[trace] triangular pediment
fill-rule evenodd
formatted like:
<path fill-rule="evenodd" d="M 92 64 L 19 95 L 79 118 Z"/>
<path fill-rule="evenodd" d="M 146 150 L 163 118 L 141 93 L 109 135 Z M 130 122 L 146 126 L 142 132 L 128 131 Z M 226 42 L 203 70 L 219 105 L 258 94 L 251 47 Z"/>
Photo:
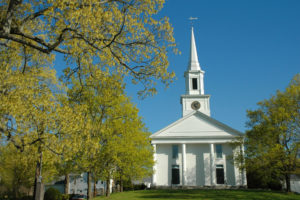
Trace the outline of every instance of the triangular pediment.
<path fill-rule="evenodd" d="M 183 117 L 166 127 L 162 129 L 150 136 L 152 139 L 159 138 L 215 138 L 231 138 L 244 135 L 242 133 L 216 120 L 198 111 L 194 111 L 189 114 Z"/>

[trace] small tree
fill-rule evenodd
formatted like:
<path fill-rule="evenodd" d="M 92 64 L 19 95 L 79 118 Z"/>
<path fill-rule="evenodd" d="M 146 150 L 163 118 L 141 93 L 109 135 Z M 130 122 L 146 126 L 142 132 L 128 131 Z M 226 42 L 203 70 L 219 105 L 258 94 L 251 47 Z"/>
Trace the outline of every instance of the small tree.
<path fill-rule="evenodd" d="M 18 151 L 10 142 L 9 144 L 0 146 L 0 173 L 1 181 L 8 191 L 12 193 L 14 199 L 19 198 L 22 194 L 21 188 L 25 188 L 29 191 L 34 183 L 35 161 L 35 156 L 32 152 L 30 148 L 26 149 L 26 151 L 22 152 Z"/>
<path fill-rule="evenodd" d="M 252 111 L 248 111 L 248 116 L 249 120 L 247 124 L 250 129 L 247 131 L 245 143 L 246 147 L 246 167 L 248 171 L 263 171 L 263 173 L 259 173 L 260 179 L 267 184 L 280 179 L 285 180 L 286 186 L 286 191 L 290 191 L 290 175 L 299 173 L 300 161 L 298 156 L 300 144 L 299 142 L 300 136 L 300 74 L 297 74 L 293 79 L 284 92 L 277 91 L 276 95 L 272 96 L 269 100 L 265 100 L 258 103 L 259 107 L 257 110 Z"/>
<path fill-rule="evenodd" d="M 120 182 L 120 186 L 122 187 L 122 180 L 139 180 L 149 176 L 152 174 L 153 158 L 153 150 L 149 138 L 150 133 L 146 131 L 141 119 L 138 115 L 138 109 L 130 102 L 128 98 L 123 96 L 123 101 L 121 101 L 119 105 L 116 105 L 115 110 L 111 116 L 107 120 L 105 124 L 105 132 L 102 143 L 101 150 L 97 158 L 100 165 L 99 175 L 105 180 L 113 179 Z M 107 188 L 107 197 L 109 194 L 109 188 Z"/>

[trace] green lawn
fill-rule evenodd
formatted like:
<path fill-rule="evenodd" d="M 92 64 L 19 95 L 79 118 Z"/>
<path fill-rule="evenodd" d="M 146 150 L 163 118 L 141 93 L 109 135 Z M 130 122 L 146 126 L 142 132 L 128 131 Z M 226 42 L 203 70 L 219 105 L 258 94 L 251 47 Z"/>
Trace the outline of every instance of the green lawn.
<path fill-rule="evenodd" d="M 224 200 L 232 200 L 236 199 L 241 200 L 293 200 L 300 199 L 300 195 L 290 193 L 288 194 L 281 192 L 268 191 L 258 190 L 214 190 L 209 190 L 146 190 L 134 191 L 119 193 L 112 194 L 109 198 L 103 197 L 98 197 L 92 200 L 101 200 L 105 199 L 114 200 L 172 200 L 170 199 L 179 200 L 186 200 L 190 199 L 197 200 L 213 200 L 217 199 Z"/>

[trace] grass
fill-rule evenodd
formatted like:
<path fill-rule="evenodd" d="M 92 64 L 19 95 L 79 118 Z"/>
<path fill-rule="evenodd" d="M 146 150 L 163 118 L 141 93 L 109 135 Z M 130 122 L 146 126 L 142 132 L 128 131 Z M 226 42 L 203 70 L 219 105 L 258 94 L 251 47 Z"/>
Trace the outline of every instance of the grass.
<path fill-rule="evenodd" d="M 206 190 L 201 190 L 146 190 L 132 191 L 120 193 L 116 193 L 112 194 L 109 198 L 103 197 L 97 197 L 92 200 L 105 200 L 103 199 L 112 200 L 187 200 L 191 199 L 196 200 L 236 200 L 234 199 L 243 200 L 293 200 L 300 199 L 300 195 L 292 193 L 287 194 L 283 192 L 270 191 L 260 190 L 214 190 L 212 189 Z"/>

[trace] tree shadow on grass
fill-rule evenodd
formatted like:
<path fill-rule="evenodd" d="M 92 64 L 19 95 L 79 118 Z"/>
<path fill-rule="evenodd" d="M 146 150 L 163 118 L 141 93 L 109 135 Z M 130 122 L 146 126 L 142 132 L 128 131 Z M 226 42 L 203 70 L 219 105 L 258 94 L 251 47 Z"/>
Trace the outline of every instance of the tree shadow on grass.
<path fill-rule="evenodd" d="M 212 189 L 208 190 L 151 190 L 140 192 L 138 195 L 139 198 L 144 199 L 177 199 L 177 200 L 181 199 L 210 200 L 222 199 L 223 200 L 232 200 L 236 199 L 243 200 L 293 200 L 300 199 L 300 195 L 292 194 L 288 194 L 281 192 L 268 191 L 256 190 L 215 190 Z"/>

